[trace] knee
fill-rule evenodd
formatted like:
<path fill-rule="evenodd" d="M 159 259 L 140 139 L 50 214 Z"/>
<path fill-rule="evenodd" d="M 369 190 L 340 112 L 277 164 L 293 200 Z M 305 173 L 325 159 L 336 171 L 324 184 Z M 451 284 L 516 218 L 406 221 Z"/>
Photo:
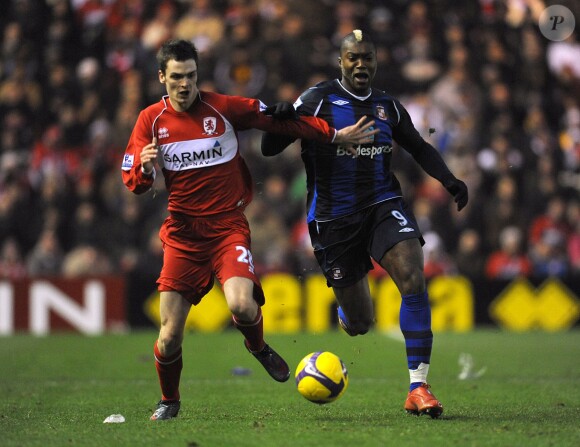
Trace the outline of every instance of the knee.
<path fill-rule="evenodd" d="M 399 243 L 386 253 L 380 263 L 383 268 L 388 272 L 399 290 L 403 295 L 420 293 L 425 290 L 424 263 L 423 253 L 420 245 L 418 239 L 410 239 Z"/>
<path fill-rule="evenodd" d="M 346 332 L 351 336 L 363 335 L 367 333 L 371 328 L 374 322 L 370 319 L 364 318 L 362 319 L 353 319 L 353 321 L 349 321 L 348 325 L 348 329 Z"/>
<path fill-rule="evenodd" d="M 367 333 L 371 328 L 373 325 L 374 321 L 371 319 L 364 319 L 359 322 L 359 323 L 357 327 L 359 335 L 363 335 Z"/>
<path fill-rule="evenodd" d="M 228 303 L 230 312 L 238 319 L 244 321 L 253 321 L 256 317 L 258 310 L 258 306 L 254 299 L 252 298 L 248 299 L 239 299 L 233 300 Z"/>
<path fill-rule="evenodd" d="M 183 335 L 182 332 L 176 331 L 172 331 L 167 328 L 162 327 L 159 336 L 157 343 L 157 347 L 161 355 L 165 357 L 170 356 L 178 351 L 181 347 L 183 339 Z"/>
<path fill-rule="evenodd" d="M 252 321 L 255 319 L 258 312 L 258 304 L 254 298 L 254 284 L 250 279 L 235 277 L 227 280 L 224 284 L 224 293 L 228 307 L 233 316 L 242 321 Z"/>

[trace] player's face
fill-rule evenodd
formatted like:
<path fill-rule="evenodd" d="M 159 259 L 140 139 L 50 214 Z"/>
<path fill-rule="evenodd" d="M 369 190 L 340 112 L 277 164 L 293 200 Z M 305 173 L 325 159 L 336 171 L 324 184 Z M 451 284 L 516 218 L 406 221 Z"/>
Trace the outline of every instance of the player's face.
<path fill-rule="evenodd" d="M 177 61 L 172 59 L 168 61 L 165 73 L 159 71 L 159 79 L 161 83 L 165 84 L 170 101 L 175 110 L 181 112 L 186 111 L 194 101 L 198 93 L 197 82 L 197 65 L 195 60 L 191 59 L 184 61 Z"/>
<path fill-rule="evenodd" d="M 344 47 L 339 58 L 339 65 L 341 69 L 342 77 L 341 81 L 344 87 L 353 94 L 360 95 L 364 95 L 368 94 L 371 87 L 372 81 L 376 73 L 377 67 L 376 54 L 373 45 L 367 42 L 349 42 Z"/>

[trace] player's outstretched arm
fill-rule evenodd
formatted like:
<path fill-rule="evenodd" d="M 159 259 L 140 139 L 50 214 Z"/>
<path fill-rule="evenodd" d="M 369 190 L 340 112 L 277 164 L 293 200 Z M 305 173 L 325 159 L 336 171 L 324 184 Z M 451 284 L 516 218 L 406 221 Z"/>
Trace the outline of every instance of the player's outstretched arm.
<path fill-rule="evenodd" d="M 263 113 L 276 119 L 287 119 L 298 120 L 299 116 L 292 103 L 285 101 L 281 101 L 266 108 Z"/>
<path fill-rule="evenodd" d="M 262 134 L 261 147 L 261 151 L 264 156 L 273 156 L 280 153 L 297 138 L 286 135 L 266 132 Z M 298 120 L 299 116 L 291 103 L 282 101 L 266 108 L 263 113 L 276 119 L 285 119 Z"/>
<path fill-rule="evenodd" d="M 267 156 L 273 156 L 278 154 L 282 152 L 285 148 L 296 140 L 296 138 L 281 134 L 276 134 L 268 132 L 264 132 L 262 136 L 261 145 L 261 149 L 262 155 Z"/>
<path fill-rule="evenodd" d="M 373 141 L 375 136 L 380 130 L 373 128 L 375 121 L 373 120 L 367 122 L 368 116 L 363 116 L 356 124 L 340 129 L 335 136 L 333 143 L 338 144 L 367 144 Z"/>
<path fill-rule="evenodd" d="M 449 169 L 439 152 L 430 144 L 423 139 L 415 128 L 407 111 L 399 102 L 395 102 L 400 114 L 400 120 L 393 132 L 393 138 L 398 143 L 408 152 L 412 155 L 415 160 L 427 174 L 440 181 L 447 191 L 453 196 L 456 203 L 458 212 L 468 204 L 468 189 L 465 183 L 454 176 Z"/>

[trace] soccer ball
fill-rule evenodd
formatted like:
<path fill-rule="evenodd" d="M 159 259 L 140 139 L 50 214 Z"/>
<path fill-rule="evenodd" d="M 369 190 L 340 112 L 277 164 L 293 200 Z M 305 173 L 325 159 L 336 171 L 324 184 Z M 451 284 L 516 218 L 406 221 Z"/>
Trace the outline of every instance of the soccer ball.
<path fill-rule="evenodd" d="M 300 394 L 308 400 L 318 404 L 325 404 L 335 401 L 343 395 L 348 385 L 348 373 L 346 367 L 339 357 L 332 353 L 327 351 L 320 351 L 311 353 L 304 357 L 299 363 L 295 372 L 295 376 L 297 388 Z"/>

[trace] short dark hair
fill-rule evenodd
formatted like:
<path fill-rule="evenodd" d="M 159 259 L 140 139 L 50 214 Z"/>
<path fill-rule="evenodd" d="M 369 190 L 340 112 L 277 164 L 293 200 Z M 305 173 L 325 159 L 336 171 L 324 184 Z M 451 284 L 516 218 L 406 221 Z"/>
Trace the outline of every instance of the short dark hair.
<path fill-rule="evenodd" d="M 197 49 L 193 43 L 189 41 L 181 39 L 181 40 L 173 39 L 165 42 L 159 50 L 156 57 L 157 59 L 159 70 L 164 73 L 167 67 L 167 63 L 169 60 L 184 61 L 191 59 L 195 59 L 196 65 L 198 62 L 198 53 Z"/>
<path fill-rule="evenodd" d="M 346 45 L 352 43 L 360 43 L 362 42 L 371 44 L 373 48 L 375 45 L 370 35 L 367 33 L 359 29 L 355 29 L 350 33 L 343 38 L 341 42 L 340 49 L 341 54 Z"/>

